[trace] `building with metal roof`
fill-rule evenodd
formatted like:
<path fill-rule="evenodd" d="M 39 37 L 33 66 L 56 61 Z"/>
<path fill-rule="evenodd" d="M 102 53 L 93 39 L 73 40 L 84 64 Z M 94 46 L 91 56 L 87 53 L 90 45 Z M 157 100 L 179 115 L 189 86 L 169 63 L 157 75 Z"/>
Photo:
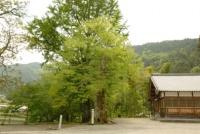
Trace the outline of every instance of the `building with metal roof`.
<path fill-rule="evenodd" d="M 200 118 L 200 74 L 153 74 L 150 79 L 150 99 L 152 108 L 152 112 L 154 115 L 156 114 L 162 117 L 170 116 L 175 117 L 179 116 L 184 117 Z"/>

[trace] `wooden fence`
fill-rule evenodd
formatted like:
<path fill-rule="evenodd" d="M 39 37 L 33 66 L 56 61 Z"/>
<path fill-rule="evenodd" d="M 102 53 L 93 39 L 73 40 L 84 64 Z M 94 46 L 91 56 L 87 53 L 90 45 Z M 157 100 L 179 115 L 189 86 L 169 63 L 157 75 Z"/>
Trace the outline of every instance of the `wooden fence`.
<path fill-rule="evenodd" d="M 26 115 L 23 113 L 0 113 L 0 125 L 9 124 L 25 124 L 26 122 Z"/>

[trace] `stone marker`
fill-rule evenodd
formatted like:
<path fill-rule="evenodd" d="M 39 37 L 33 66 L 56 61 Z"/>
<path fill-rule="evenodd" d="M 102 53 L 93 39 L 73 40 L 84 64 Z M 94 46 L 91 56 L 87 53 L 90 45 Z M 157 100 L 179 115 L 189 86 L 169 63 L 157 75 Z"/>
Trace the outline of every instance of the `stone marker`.
<path fill-rule="evenodd" d="M 91 109 L 91 124 L 94 125 L 94 109 Z"/>
<path fill-rule="evenodd" d="M 62 125 L 62 115 L 60 115 L 59 120 L 58 130 L 59 129 L 61 129 Z"/>

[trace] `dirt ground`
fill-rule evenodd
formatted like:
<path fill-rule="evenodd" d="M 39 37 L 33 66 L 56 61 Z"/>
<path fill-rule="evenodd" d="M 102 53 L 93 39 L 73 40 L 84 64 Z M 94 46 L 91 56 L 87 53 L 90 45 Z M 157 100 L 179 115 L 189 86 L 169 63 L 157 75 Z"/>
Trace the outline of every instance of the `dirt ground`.
<path fill-rule="evenodd" d="M 128 119 L 116 119 L 114 120 L 115 124 L 101 125 L 65 125 L 63 129 L 59 130 L 49 130 L 51 129 L 56 127 L 57 126 L 39 125 L 28 125 L 8 126 L 0 126 L 0 134 L 200 134 L 200 123 L 187 123 L 167 122 L 163 122 L 155 121 L 148 119 L 136 119 L 130 118 Z"/>

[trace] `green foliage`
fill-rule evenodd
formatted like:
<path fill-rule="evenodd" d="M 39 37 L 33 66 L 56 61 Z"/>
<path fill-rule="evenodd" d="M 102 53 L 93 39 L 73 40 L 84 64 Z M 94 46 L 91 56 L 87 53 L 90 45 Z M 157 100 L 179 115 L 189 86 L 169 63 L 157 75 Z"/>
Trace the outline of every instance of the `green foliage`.
<path fill-rule="evenodd" d="M 129 90 L 128 81 L 128 76 L 133 77 L 138 75 L 141 64 L 139 60 L 137 62 L 137 57 L 133 55 L 133 53 L 128 51 L 126 38 L 122 35 L 120 35 L 107 18 L 98 18 L 82 24 L 75 34 L 73 36 L 66 39 L 66 44 L 60 54 L 63 58 L 63 62 L 59 62 L 57 66 L 59 66 L 59 70 L 64 70 L 64 75 L 62 76 L 69 81 L 65 81 L 67 93 L 72 92 L 78 90 L 79 97 L 84 96 L 81 100 L 84 104 L 84 101 L 91 100 L 98 109 L 99 101 L 95 94 L 105 93 L 105 100 L 106 102 L 105 107 L 109 108 L 113 103 L 112 96 L 121 92 L 121 90 Z M 101 99 L 100 105 L 105 103 Z M 134 95 L 130 91 L 125 91 L 128 93 Z M 62 74 L 62 71 L 58 72 Z M 129 73 L 130 70 L 133 73 Z M 120 102 L 123 104 L 125 102 Z M 104 95 L 100 96 L 103 97 Z"/>
<path fill-rule="evenodd" d="M 163 66 L 162 64 L 159 72 L 162 73 L 169 73 L 170 71 L 171 64 L 169 63 L 164 63 Z"/>
<path fill-rule="evenodd" d="M 134 58 L 136 62 L 133 64 L 129 64 L 128 73 L 128 82 L 127 86 L 129 87 L 122 86 L 125 88 L 121 88 L 117 93 L 116 99 L 117 100 L 113 101 L 114 105 L 112 104 L 114 107 L 113 113 L 114 117 L 118 116 L 119 117 L 130 117 L 141 116 L 145 115 L 148 110 L 147 107 L 147 98 L 148 98 L 147 94 L 148 90 L 149 72 L 144 70 L 142 62 L 139 59 L 138 61 L 138 57 L 134 57 Z"/>
<path fill-rule="evenodd" d="M 38 82 L 38 83 L 27 84 L 16 90 L 10 94 L 9 99 L 13 100 L 13 104 L 15 105 L 22 106 L 27 106 L 28 108 L 29 121 L 52 121 L 52 109 L 51 105 L 52 99 L 48 94 L 48 88 L 45 83 Z"/>
<path fill-rule="evenodd" d="M 199 35 L 198 42 L 198 48 L 200 48 L 200 37 Z"/>
<path fill-rule="evenodd" d="M 65 38 L 65 43 L 61 51 L 57 52 L 62 58 L 59 60 L 45 65 L 41 80 L 35 83 L 26 85 L 13 93 L 11 98 L 15 105 L 27 105 L 29 109 L 30 120 L 37 121 L 51 121 L 58 118 L 59 114 L 63 114 L 65 121 L 80 121 L 90 114 L 90 109 L 94 107 L 97 114 L 97 119 L 103 122 L 107 122 L 107 116 L 114 117 L 120 115 L 126 117 L 132 117 L 137 115 L 146 111 L 147 93 L 146 83 L 148 71 L 144 71 L 143 65 L 141 61 L 130 48 L 126 37 L 118 32 L 118 28 L 113 25 L 111 20 L 105 17 L 98 18 L 82 22 L 72 36 Z"/>
<path fill-rule="evenodd" d="M 191 69 L 191 73 L 200 73 L 200 66 L 196 66 Z"/>
<path fill-rule="evenodd" d="M 62 50 L 62 47 L 65 43 L 65 38 L 71 36 L 73 36 L 74 33 L 81 24 L 84 21 L 96 18 L 102 16 L 107 16 L 112 19 L 112 24 L 116 27 L 118 27 L 118 32 L 122 33 L 123 29 L 125 29 L 124 25 L 120 25 L 121 16 L 120 13 L 117 2 L 116 0 L 103 0 L 99 1 L 95 0 L 67 0 L 69 1 L 61 0 L 55 0 L 52 6 L 50 6 L 48 11 L 46 14 L 46 16 L 41 19 L 37 18 L 36 18 L 28 25 L 27 29 L 29 33 L 27 38 L 29 42 L 29 46 L 32 48 L 36 48 L 42 50 L 46 60 L 48 61 L 49 60 L 56 59 L 60 50 Z"/>
<path fill-rule="evenodd" d="M 198 40 L 196 39 L 187 39 L 183 40 L 171 41 L 166 41 L 158 43 L 150 43 L 143 45 L 139 46 L 135 46 L 136 52 L 142 57 L 145 66 L 152 66 L 156 69 L 153 71 L 157 72 L 172 73 L 189 73 L 193 67 L 198 66 L 200 62 L 200 55 L 198 47 Z"/>

